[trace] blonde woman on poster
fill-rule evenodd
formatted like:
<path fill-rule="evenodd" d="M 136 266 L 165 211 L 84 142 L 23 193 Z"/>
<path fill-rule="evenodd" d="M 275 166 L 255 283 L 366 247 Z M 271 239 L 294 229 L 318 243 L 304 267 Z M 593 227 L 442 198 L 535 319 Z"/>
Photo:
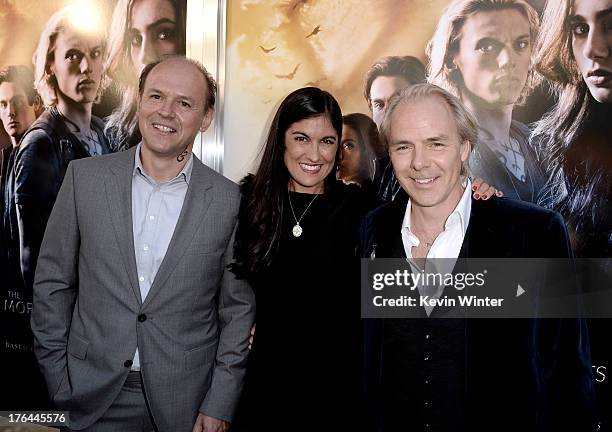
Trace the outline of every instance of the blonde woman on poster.
<path fill-rule="evenodd" d="M 470 164 L 473 175 L 481 177 L 504 192 L 506 197 L 534 202 L 544 182 L 544 175 L 538 164 L 535 152 L 529 143 L 530 129 L 512 118 L 515 105 L 521 103 L 535 86 L 537 74 L 531 69 L 532 47 L 539 28 L 539 20 L 536 10 L 524 0 L 455 0 L 446 9 L 441 17 L 427 50 L 430 59 L 428 80 L 458 96 L 476 117 L 479 124 L 479 140 L 471 157 Z"/>
<path fill-rule="evenodd" d="M 35 86 L 47 108 L 22 137 L 15 161 L 15 199 L 19 232 L 21 270 L 26 289 L 31 292 L 38 255 L 46 225 L 69 162 L 76 159 L 109 153 L 110 147 L 103 133 L 103 122 L 92 114 L 92 107 L 102 93 L 104 76 L 103 61 L 105 50 L 105 35 L 101 26 L 81 26 L 82 23 L 96 23 L 95 10 L 70 5 L 52 15 L 43 30 L 34 56 L 35 72 Z"/>
<path fill-rule="evenodd" d="M 137 91 L 139 74 L 145 65 L 160 59 L 164 56 L 185 53 L 186 0 L 119 0 L 114 10 L 110 30 L 108 56 L 106 66 L 121 96 L 120 104 L 107 119 L 105 131 L 114 149 L 123 150 L 137 145 L 141 138 L 137 123 L 136 112 Z"/>

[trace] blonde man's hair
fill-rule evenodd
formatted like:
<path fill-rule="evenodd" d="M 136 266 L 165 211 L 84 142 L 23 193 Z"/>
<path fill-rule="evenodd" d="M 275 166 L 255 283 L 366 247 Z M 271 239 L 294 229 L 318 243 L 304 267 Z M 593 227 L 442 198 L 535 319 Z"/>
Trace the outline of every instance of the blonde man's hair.
<path fill-rule="evenodd" d="M 33 56 L 34 72 L 34 85 L 46 106 L 53 106 L 57 104 L 58 100 L 57 92 L 58 87 L 56 76 L 50 72 L 50 64 L 54 61 L 55 45 L 58 35 L 68 29 L 73 30 L 79 33 L 83 33 L 72 22 L 75 15 L 75 5 L 68 5 L 53 14 L 47 22 L 41 33 L 38 44 Z M 100 100 L 103 90 L 106 88 L 108 80 L 105 73 L 103 71 L 102 80 L 99 87 L 96 102 Z M 105 34 L 100 32 L 99 37 L 104 47 Z"/>

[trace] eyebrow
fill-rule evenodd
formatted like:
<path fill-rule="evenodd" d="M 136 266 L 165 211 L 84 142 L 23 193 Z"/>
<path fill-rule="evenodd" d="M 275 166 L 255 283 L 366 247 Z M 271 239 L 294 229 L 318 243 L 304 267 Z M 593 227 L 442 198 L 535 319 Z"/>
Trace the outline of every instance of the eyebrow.
<path fill-rule="evenodd" d="M 175 21 L 168 18 L 161 18 L 146 26 L 147 29 L 153 28 L 158 26 L 162 24 L 171 24 L 176 25 Z M 130 29 L 131 32 L 137 32 L 140 30 L 138 30 L 132 26 Z"/>
<path fill-rule="evenodd" d="M 432 137 L 426 139 L 426 142 L 431 142 L 448 141 L 449 139 L 449 137 L 447 135 L 443 134 L 440 135 Z"/>
<path fill-rule="evenodd" d="M 168 93 L 164 91 L 154 87 L 150 87 L 152 88 L 147 89 L 147 93 L 153 92 L 165 95 Z M 189 100 L 187 101 L 194 102 L 193 98 L 189 96 L 181 94 L 176 94 L 175 96 L 180 99 Z"/>
<path fill-rule="evenodd" d="M 609 7 L 609 8 L 599 11 L 595 14 L 595 19 L 598 20 L 602 19 L 612 14 L 612 7 Z M 581 21 L 585 21 L 584 17 L 580 15 L 571 15 L 569 19 L 571 21 L 569 22 Z"/>
<path fill-rule="evenodd" d="M 450 138 L 446 135 L 443 134 L 436 136 L 425 139 L 425 142 L 430 143 L 428 142 L 433 142 L 448 141 L 449 139 Z M 390 146 L 396 145 L 409 144 L 413 144 L 413 141 L 404 139 L 402 140 L 395 141 L 390 144 Z"/>
<path fill-rule="evenodd" d="M 390 143 L 390 146 L 404 145 L 407 144 L 413 144 L 413 142 L 409 140 L 397 140 L 399 141 L 394 141 Z"/>
<path fill-rule="evenodd" d="M 293 130 L 292 135 L 301 135 L 311 138 L 307 133 L 299 131 L 294 131 Z M 338 139 L 334 136 L 325 136 L 320 139 L 332 139 L 336 140 Z"/>

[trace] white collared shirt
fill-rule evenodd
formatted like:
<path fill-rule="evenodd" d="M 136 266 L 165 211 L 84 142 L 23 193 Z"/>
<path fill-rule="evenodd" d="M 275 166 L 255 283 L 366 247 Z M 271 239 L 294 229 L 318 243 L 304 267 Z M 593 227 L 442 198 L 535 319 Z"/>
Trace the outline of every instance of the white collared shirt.
<path fill-rule="evenodd" d="M 425 267 L 425 272 L 451 273 L 458 257 L 462 246 L 469 222 L 471 210 L 471 181 L 467 179 L 464 191 L 458 204 L 448 217 L 444 225 L 444 230 L 437 236 L 427 254 L 427 259 Z M 402 241 L 406 255 L 413 271 L 420 272 L 421 270 L 413 260 L 412 247 L 420 246 L 420 241 L 411 230 L 411 201 L 409 198 L 401 229 Z M 440 286 L 434 290 L 430 289 L 426 291 L 423 286 L 418 286 L 420 296 L 427 295 L 431 298 L 439 298 L 445 286 Z M 428 316 L 434 307 L 425 307 Z M 443 260 L 434 260 L 436 268 L 430 258 L 447 258 Z"/>

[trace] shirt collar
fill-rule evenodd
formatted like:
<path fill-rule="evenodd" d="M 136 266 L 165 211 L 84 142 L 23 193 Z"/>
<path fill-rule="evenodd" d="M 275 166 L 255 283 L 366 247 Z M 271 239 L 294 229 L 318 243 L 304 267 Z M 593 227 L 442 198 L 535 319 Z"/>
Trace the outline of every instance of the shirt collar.
<path fill-rule="evenodd" d="M 185 183 L 189 184 L 193 168 L 193 153 L 190 152 L 188 161 L 183 168 L 177 175 L 174 179 L 169 180 L 168 182 L 174 181 L 179 178 L 182 177 Z M 140 157 L 141 143 L 139 143 L 136 148 L 133 175 L 141 174 L 155 183 L 158 183 L 148 175 L 147 175 L 142 165 L 142 162 Z"/>
<path fill-rule="evenodd" d="M 466 181 L 465 188 L 458 204 L 448 217 L 445 223 L 444 228 L 445 231 L 456 224 L 459 224 L 463 237 L 465 235 L 469 221 L 471 210 L 471 182 L 469 178 Z M 414 246 L 418 247 L 420 243 L 419 239 L 411 232 L 411 201 L 409 198 L 402 225 L 402 231 L 406 230 L 408 234 L 408 241 Z"/>

